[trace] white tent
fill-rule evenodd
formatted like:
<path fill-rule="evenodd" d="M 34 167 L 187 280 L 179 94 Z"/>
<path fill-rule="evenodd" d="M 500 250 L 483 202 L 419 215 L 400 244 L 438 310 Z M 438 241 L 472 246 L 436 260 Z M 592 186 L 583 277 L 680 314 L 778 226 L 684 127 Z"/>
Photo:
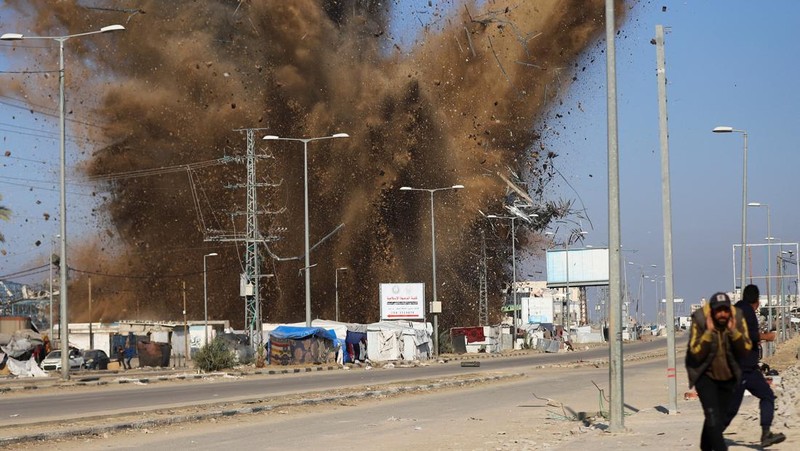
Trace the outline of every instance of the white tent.
<path fill-rule="evenodd" d="M 379 361 L 406 360 L 406 361 L 430 359 L 432 344 L 432 328 L 430 323 L 422 323 L 407 321 L 384 321 L 367 325 L 367 354 L 370 360 Z"/>

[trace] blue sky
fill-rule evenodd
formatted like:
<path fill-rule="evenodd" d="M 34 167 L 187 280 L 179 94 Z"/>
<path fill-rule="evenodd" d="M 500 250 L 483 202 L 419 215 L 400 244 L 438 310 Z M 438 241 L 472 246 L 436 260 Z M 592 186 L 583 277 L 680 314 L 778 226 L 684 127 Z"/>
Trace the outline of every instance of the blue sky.
<path fill-rule="evenodd" d="M 636 263 L 626 267 L 631 292 L 637 292 L 641 266 L 649 277 L 663 276 L 663 259 L 659 141 L 655 46 L 651 45 L 657 23 L 668 27 L 665 44 L 670 142 L 675 296 L 690 302 L 733 287 L 733 245 L 740 242 L 742 189 L 742 135 L 710 133 L 715 126 L 727 125 L 748 131 L 748 201 L 770 204 L 772 236 L 790 244 L 799 240 L 795 187 L 800 160 L 794 132 L 800 129 L 800 116 L 796 113 L 800 98 L 794 83 L 800 72 L 795 30 L 800 12 L 800 2 L 786 0 L 767 2 L 731 0 L 698 2 L 635 2 L 617 40 L 617 63 L 622 239 L 625 260 Z M 52 103 L 39 106 L 33 114 L 11 97 L 0 97 L 0 136 L 0 193 L 14 213 L 11 223 L 0 223 L 8 243 L 0 245 L 0 276 L 44 263 L 51 237 L 58 233 L 58 147 L 56 119 L 41 113 L 57 114 L 57 85 L 51 81 Z M 597 246 L 607 245 L 607 204 L 605 55 L 598 52 L 605 45 L 598 45 L 592 53 L 594 60 L 565 94 L 563 107 L 549 114 L 564 113 L 564 118 L 552 124 L 563 128 L 557 138 L 548 138 L 547 146 L 560 154 L 557 165 L 575 190 L 562 183 L 554 187 L 554 196 L 581 199 L 593 224 L 584 242 Z M 91 195 L 85 186 L 70 183 L 70 234 L 92 234 Z M 763 243 L 767 233 L 767 216 L 764 208 L 748 208 L 748 243 Z M 644 284 L 644 312 L 651 319 L 655 309 L 656 283 Z M 752 251 L 752 274 L 766 275 L 766 258 L 762 248 Z M 8 70 L 8 61 L 0 58 L 0 70 Z M 25 58 L 18 48 L 13 57 Z M 58 50 L 53 46 L 54 64 Z"/>
<path fill-rule="evenodd" d="M 794 135 L 800 119 L 795 111 L 800 96 L 794 86 L 798 71 L 797 51 L 793 35 L 800 7 L 798 2 L 711 1 L 707 2 L 640 2 L 634 7 L 617 40 L 617 64 L 622 243 L 625 259 L 645 268 L 645 273 L 656 278 L 664 273 L 655 46 L 650 44 L 658 23 L 668 28 L 665 40 L 668 109 L 675 296 L 692 303 L 715 292 L 732 290 L 734 269 L 733 245 L 741 241 L 743 140 L 741 134 L 712 134 L 713 127 L 725 125 L 748 131 L 748 201 L 769 204 L 772 236 L 784 242 L 797 242 L 796 175 L 800 160 Z M 564 121 L 569 130 L 552 144 L 563 156 L 561 165 L 586 206 L 595 228 L 586 238 L 588 244 L 607 245 L 607 204 L 605 55 L 572 90 L 564 106 L 572 110 L 571 120 Z M 748 208 L 748 242 L 764 244 L 767 236 L 767 208 Z M 747 267 L 754 277 L 767 275 L 766 247 L 753 248 Z M 656 297 L 656 283 L 645 284 L 644 310 L 651 319 Z M 638 289 L 639 267 L 628 264 L 628 279 L 633 291 Z M 575 114 L 575 102 L 580 102 L 585 113 Z M 754 281 L 766 292 L 764 279 Z M 773 261 L 779 248 L 772 246 Z M 797 268 L 787 264 L 787 272 Z"/>

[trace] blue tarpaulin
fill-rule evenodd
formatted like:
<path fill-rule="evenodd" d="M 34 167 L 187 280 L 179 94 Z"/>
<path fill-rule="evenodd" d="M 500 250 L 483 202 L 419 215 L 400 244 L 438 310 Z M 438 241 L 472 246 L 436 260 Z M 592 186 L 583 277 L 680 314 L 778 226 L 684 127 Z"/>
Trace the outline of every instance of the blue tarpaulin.
<path fill-rule="evenodd" d="M 281 365 L 311 363 L 323 363 L 336 361 L 336 353 L 340 346 L 340 342 L 333 331 L 318 327 L 280 326 L 270 332 L 270 339 L 266 346 L 269 363 Z"/>
<path fill-rule="evenodd" d="M 333 331 L 318 327 L 279 326 L 270 333 L 270 335 L 280 339 L 293 339 L 298 340 L 313 336 L 321 337 L 331 340 L 336 345 L 338 345 L 338 339 Z"/>

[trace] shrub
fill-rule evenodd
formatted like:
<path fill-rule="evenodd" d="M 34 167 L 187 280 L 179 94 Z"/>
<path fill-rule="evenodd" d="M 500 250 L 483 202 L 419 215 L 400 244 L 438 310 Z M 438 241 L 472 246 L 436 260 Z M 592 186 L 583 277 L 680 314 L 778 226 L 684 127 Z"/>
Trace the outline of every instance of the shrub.
<path fill-rule="evenodd" d="M 233 367 L 235 363 L 235 357 L 232 351 L 229 349 L 224 340 L 215 337 L 208 345 L 202 346 L 195 356 L 195 364 L 197 368 L 205 372 L 211 372 Z"/>

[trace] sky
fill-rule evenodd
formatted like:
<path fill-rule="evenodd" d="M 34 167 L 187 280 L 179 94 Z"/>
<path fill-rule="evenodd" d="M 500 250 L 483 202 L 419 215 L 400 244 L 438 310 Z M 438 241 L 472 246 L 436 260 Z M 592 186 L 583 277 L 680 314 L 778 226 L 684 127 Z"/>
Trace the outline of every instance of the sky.
<path fill-rule="evenodd" d="M 800 2 L 786 0 L 767 2 L 731 0 L 699 2 L 630 2 L 631 7 L 616 40 L 620 178 L 621 237 L 625 266 L 624 277 L 634 300 L 642 293 L 643 312 L 652 319 L 657 299 L 664 289 L 662 283 L 664 272 L 659 131 L 655 46 L 651 44 L 657 23 L 667 28 L 665 43 L 669 129 L 674 285 L 674 296 L 693 304 L 717 291 L 732 291 L 739 264 L 732 247 L 741 240 L 743 137 L 739 133 L 715 134 L 710 131 L 719 125 L 748 131 L 748 201 L 769 204 L 771 234 L 777 242 L 796 243 L 799 238 L 795 183 L 800 154 L 795 148 L 793 131 L 800 130 L 800 117 L 795 113 L 800 95 L 794 86 L 800 63 L 793 45 Z M 7 243 L 0 243 L 0 278 L 21 281 L 15 273 L 44 264 L 53 238 L 58 232 L 58 181 L 57 88 L 53 83 L 52 103 L 35 106 L 33 112 L 12 96 L 0 96 L 0 190 L 1 204 L 13 209 L 11 222 L 0 222 Z M 583 221 L 585 244 L 600 247 L 608 244 L 608 206 L 605 43 L 601 40 L 579 64 L 587 67 L 544 120 L 554 128 L 545 138 L 546 146 L 559 154 L 556 165 L 566 179 L 553 182 L 553 196 L 575 200 L 591 221 Z M 70 234 L 95 234 L 91 188 L 72 180 L 68 185 Z M 766 208 L 748 208 L 748 243 L 764 244 L 768 233 Z M 767 262 L 765 247 L 754 247 L 747 267 L 764 293 Z M 70 174 L 80 159 L 70 141 Z M 415 24 L 440 18 L 407 15 Z M 93 124 L 70 124 L 71 131 Z M 777 245 L 771 248 L 772 260 L 780 249 Z M 0 70 L 6 70 L 8 63 L 0 59 Z M 26 58 L 21 52 L 14 52 L 14 58 Z M 798 270 L 790 263 L 786 271 Z"/>
<path fill-rule="evenodd" d="M 747 201 L 769 205 L 769 222 L 774 242 L 794 243 L 798 241 L 795 179 L 800 160 L 792 133 L 800 124 L 795 110 L 800 96 L 794 86 L 799 64 L 792 46 L 793 30 L 800 3 L 788 1 L 665 2 L 636 2 L 616 41 L 620 175 L 621 240 L 626 267 L 629 286 L 635 299 L 643 273 L 656 280 L 664 274 L 660 149 L 655 46 L 650 43 L 658 23 L 666 28 L 665 47 L 669 138 L 674 296 L 694 304 L 718 291 L 731 291 L 740 266 L 732 246 L 741 242 L 742 206 L 743 137 L 741 133 L 717 134 L 710 131 L 717 126 L 730 126 L 748 132 Z M 562 147 L 562 168 L 585 206 L 594 227 L 586 237 L 587 244 L 602 246 L 608 244 L 608 202 L 605 58 L 603 54 L 570 92 L 567 108 L 580 101 L 584 113 L 576 115 L 574 107 L 566 130 L 553 145 Z M 765 244 L 767 235 L 767 208 L 747 207 L 747 243 Z M 752 247 L 746 268 L 765 295 L 767 268 L 766 246 Z M 658 289 L 663 297 L 663 284 L 644 281 L 643 310 L 652 316 Z M 772 261 L 781 249 L 777 244 L 771 247 Z M 786 271 L 797 273 L 796 266 L 787 264 Z M 782 248 L 796 251 L 796 244 Z M 773 265 L 771 275 L 777 275 L 777 268 Z"/>

